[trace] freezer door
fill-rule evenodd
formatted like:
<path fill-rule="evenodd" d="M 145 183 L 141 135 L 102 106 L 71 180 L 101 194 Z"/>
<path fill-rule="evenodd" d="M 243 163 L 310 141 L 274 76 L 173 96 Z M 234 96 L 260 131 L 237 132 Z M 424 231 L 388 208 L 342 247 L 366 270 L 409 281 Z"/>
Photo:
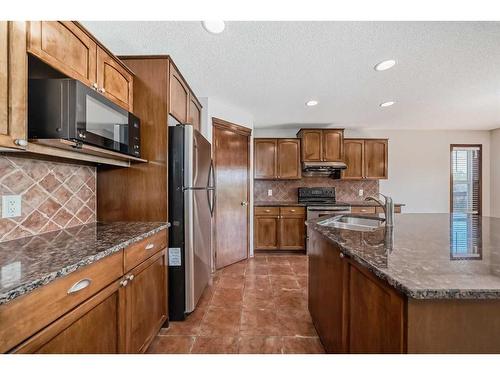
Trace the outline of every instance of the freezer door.
<path fill-rule="evenodd" d="M 204 138 L 202 134 L 195 130 L 189 125 L 185 125 L 185 159 L 186 163 L 185 168 L 185 181 L 184 183 L 186 188 L 206 188 L 208 185 L 210 176 L 211 156 L 211 146 L 207 139 Z"/>

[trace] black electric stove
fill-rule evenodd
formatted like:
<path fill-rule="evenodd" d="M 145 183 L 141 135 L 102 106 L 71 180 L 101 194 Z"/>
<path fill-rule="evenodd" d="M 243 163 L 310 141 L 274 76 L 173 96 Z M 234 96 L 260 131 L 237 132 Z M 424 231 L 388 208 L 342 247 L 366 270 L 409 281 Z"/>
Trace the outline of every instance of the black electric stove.
<path fill-rule="evenodd" d="M 310 206 L 317 205 L 315 206 L 336 205 L 335 188 L 333 187 L 312 187 L 314 188 L 306 187 L 298 188 L 298 202 Z"/>

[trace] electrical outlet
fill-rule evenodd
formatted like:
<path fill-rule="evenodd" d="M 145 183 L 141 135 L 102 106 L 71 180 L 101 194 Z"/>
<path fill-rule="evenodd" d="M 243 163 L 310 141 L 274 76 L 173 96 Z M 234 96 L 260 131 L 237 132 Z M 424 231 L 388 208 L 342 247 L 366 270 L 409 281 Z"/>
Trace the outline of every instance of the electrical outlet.
<path fill-rule="evenodd" d="M 2 218 L 8 218 L 17 217 L 21 216 L 21 195 L 3 195 L 2 198 Z"/>
<path fill-rule="evenodd" d="M 268 192 L 267 193 L 269 197 L 273 195 L 273 193 L 272 189 L 268 189 Z"/>
<path fill-rule="evenodd" d="M 359 189 L 358 195 L 361 197 L 364 195 L 364 190 L 363 189 Z"/>

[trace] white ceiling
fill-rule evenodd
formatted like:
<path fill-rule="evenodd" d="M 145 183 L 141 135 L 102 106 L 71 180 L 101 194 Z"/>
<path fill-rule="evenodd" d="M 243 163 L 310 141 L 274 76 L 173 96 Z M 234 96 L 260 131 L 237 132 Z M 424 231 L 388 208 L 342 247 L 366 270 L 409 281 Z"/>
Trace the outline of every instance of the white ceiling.
<path fill-rule="evenodd" d="M 218 35 L 209 34 L 202 27 L 200 22 L 82 22 L 85 26 L 116 54 L 170 54 L 198 97 L 215 97 L 246 110 L 253 115 L 256 127 L 290 127 L 297 128 L 297 124 L 330 125 L 345 127 L 412 129 L 490 129 L 500 127 L 500 22 L 227 22 L 225 31 Z M 398 63 L 393 69 L 378 73 L 372 68 L 377 62 L 393 57 Z M 397 101 L 393 107 L 379 108 L 379 104 L 389 100 Z M 315 107 L 306 107 L 305 102 L 313 98 L 321 102 Z"/>

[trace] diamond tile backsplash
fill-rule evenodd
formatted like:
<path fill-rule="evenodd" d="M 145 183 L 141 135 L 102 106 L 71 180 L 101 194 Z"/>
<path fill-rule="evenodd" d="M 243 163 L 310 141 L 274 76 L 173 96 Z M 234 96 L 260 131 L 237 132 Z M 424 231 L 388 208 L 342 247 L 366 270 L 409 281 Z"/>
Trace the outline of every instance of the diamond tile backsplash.
<path fill-rule="evenodd" d="M 254 180 L 254 202 L 264 202 L 297 201 L 298 197 L 298 193 L 297 189 L 300 187 L 336 187 L 336 200 L 340 202 L 358 201 L 362 200 L 369 195 L 376 195 L 379 191 L 379 180 L 336 180 L 325 177 L 304 177 L 299 180 Z M 362 198 L 358 196 L 359 189 L 364 189 L 364 194 Z M 267 194 L 268 189 L 273 189 L 273 194 L 270 198 Z"/>
<path fill-rule="evenodd" d="M 44 161 L 24 157 L 0 154 L 0 195 L 20 194 L 22 198 L 22 215 L 16 218 L 2 219 L 0 215 L 0 242 L 80 225 L 96 221 L 96 167 Z M 0 198 L 0 213 L 2 204 Z"/>

